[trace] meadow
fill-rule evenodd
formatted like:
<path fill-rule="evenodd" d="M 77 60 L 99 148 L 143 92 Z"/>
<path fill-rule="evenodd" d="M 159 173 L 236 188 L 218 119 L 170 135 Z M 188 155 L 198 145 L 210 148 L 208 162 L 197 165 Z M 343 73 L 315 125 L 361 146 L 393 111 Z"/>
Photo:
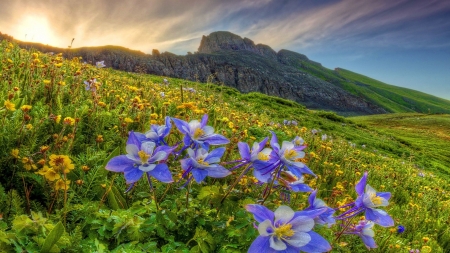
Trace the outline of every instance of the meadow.
<path fill-rule="evenodd" d="M 60 55 L 45 54 L 21 48 L 3 39 L 0 43 L 0 181 L 0 252 L 248 252 L 276 252 L 273 247 L 281 249 L 294 233 L 308 233 L 312 240 L 292 242 L 306 252 L 328 251 L 325 239 L 333 252 L 366 252 L 370 247 L 373 252 L 450 252 L 448 178 L 449 159 L 445 152 L 448 141 L 448 115 L 399 114 L 345 118 L 330 112 L 308 110 L 297 103 L 256 93 L 242 94 L 232 88 L 144 74 L 122 72 L 86 63 L 80 58 L 65 59 Z M 267 218 L 293 215 L 289 208 L 306 218 L 302 222 L 267 223 Z M 251 158 L 245 156 L 245 142 L 254 153 Z M 366 182 L 378 192 L 374 193 L 365 186 Z M 310 202 L 314 195 L 324 201 Z M 373 218 L 374 214 L 383 216 L 381 221 Z M 269 237 L 275 241 L 269 248 Z"/>

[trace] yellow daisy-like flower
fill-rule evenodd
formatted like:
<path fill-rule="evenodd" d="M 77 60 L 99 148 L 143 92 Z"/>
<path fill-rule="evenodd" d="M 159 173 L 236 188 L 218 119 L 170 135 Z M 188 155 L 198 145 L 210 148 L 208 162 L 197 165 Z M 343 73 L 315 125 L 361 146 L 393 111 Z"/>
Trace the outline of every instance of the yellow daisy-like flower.
<path fill-rule="evenodd" d="M 50 84 L 52 82 L 49 80 L 43 80 L 43 83 L 46 84 Z"/>
<path fill-rule="evenodd" d="M 124 122 L 129 123 L 133 123 L 134 122 L 131 118 L 127 117 L 124 119 Z"/>
<path fill-rule="evenodd" d="M 56 182 L 54 188 L 56 190 L 66 190 L 70 188 L 70 180 L 66 180 L 60 179 L 57 181 Z"/>
<path fill-rule="evenodd" d="M 50 181 L 54 181 L 58 179 L 60 179 L 60 174 L 52 168 L 50 168 L 46 170 L 44 175 L 47 180 Z"/>
<path fill-rule="evenodd" d="M 14 158 L 19 158 L 19 149 L 12 149 L 11 154 Z"/>
<path fill-rule="evenodd" d="M 43 177 L 50 168 L 48 166 L 44 165 L 44 167 L 38 171 L 34 173 L 41 175 L 43 175 Z"/>
<path fill-rule="evenodd" d="M 25 127 L 29 130 L 31 130 L 33 127 L 33 125 L 31 124 L 27 124 Z"/>
<path fill-rule="evenodd" d="M 53 154 L 51 155 L 50 156 L 50 160 L 49 162 L 50 166 L 51 166 L 58 171 L 65 173 L 69 173 L 70 171 L 74 169 L 74 165 L 69 157 L 65 155 L 57 155 Z"/>
<path fill-rule="evenodd" d="M 75 119 L 74 119 L 70 117 L 66 117 L 65 119 L 64 117 L 63 123 L 67 125 L 73 126 L 75 123 Z"/>
<path fill-rule="evenodd" d="M 6 100 L 5 102 L 4 100 L 4 105 L 6 109 L 10 111 L 14 111 L 16 110 L 15 108 L 15 104 L 11 102 L 9 101 L 11 100 Z"/>
<path fill-rule="evenodd" d="M 21 109 L 23 112 L 27 112 L 31 110 L 32 106 L 30 105 L 23 105 L 22 107 L 21 105 Z"/>

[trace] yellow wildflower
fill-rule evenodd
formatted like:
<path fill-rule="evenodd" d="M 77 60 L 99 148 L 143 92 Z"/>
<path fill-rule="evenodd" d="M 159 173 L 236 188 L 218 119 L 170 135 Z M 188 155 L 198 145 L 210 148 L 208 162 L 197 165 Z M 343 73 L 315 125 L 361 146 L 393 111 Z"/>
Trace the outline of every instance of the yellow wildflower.
<path fill-rule="evenodd" d="M 73 165 L 71 160 L 68 156 L 64 155 L 57 155 L 54 154 L 50 155 L 50 160 L 49 162 L 50 166 L 54 167 L 56 170 L 65 173 L 67 173 L 74 169 L 74 165 Z"/>
<path fill-rule="evenodd" d="M 66 190 L 70 188 L 70 180 L 66 180 L 60 179 L 57 181 L 56 181 L 54 189 L 57 190 Z"/>
<path fill-rule="evenodd" d="M 43 80 L 43 83 L 46 84 L 50 84 L 52 82 L 49 80 Z"/>
<path fill-rule="evenodd" d="M 25 157 L 23 157 L 22 160 L 23 165 L 26 170 L 32 170 L 37 169 L 37 167 L 34 163 L 32 159 Z"/>
<path fill-rule="evenodd" d="M 134 122 L 131 118 L 127 117 L 124 119 L 124 122 L 129 123 L 133 123 Z"/>
<path fill-rule="evenodd" d="M 58 124 L 59 124 L 61 119 L 61 115 L 57 115 L 56 117 L 55 115 L 54 121 Z"/>
<path fill-rule="evenodd" d="M 71 126 L 75 124 L 75 119 L 74 119 L 70 117 L 65 117 L 63 122 L 65 122 L 63 123 Z"/>
<path fill-rule="evenodd" d="M 19 149 L 12 149 L 11 154 L 14 158 L 19 158 Z"/>
<path fill-rule="evenodd" d="M 23 112 L 27 112 L 31 110 L 32 106 L 30 105 L 23 105 L 22 107 L 21 105 L 21 109 Z"/>
<path fill-rule="evenodd" d="M 11 102 L 9 101 L 11 100 L 6 100 L 5 102 L 4 100 L 4 105 L 6 109 L 10 111 L 14 111 L 16 110 L 15 108 L 15 104 Z"/>
<path fill-rule="evenodd" d="M 54 181 L 58 179 L 60 179 L 60 174 L 52 168 L 49 168 L 45 170 L 45 175 L 44 173 L 45 178 L 49 181 Z"/>

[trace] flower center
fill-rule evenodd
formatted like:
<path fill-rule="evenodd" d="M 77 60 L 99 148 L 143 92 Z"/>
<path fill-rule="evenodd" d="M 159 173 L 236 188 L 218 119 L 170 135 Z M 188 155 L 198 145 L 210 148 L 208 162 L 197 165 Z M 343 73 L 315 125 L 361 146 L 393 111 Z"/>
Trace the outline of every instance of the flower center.
<path fill-rule="evenodd" d="M 143 164 L 147 163 L 149 158 L 150 158 L 151 155 L 148 154 L 144 151 L 142 150 L 138 152 L 138 154 L 140 158 L 142 164 Z"/>
<path fill-rule="evenodd" d="M 199 159 L 197 162 L 202 165 L 207 166 L 209 166 L 209 163 L 205 162 L 203 159 Z"/>
<path fill-rule="evenodd" d="M 380 197 L 375 195 L 377 194 L 374 193 L 370 195 L 370 199 L 374 205 L 380 205 L 382 204 L 382 200 L 384 200 Z"/>
<path fill-rule="evenodd" d="M 292 150 L 286 150 L 284 153 L 285 158 L 288 160 L 292 160 L 297 156 L 297 152 L 296 151 L 291 149 Z"/>
<path fill-rule="evenodd" d="M 269 160 L 269 156 L 263 153 L 264 152 L 259 152 L 257 156 L 258 159 L 264 161 L 265 161 Z"/>
<path fill-rule="evenodd" d="M 197 128 L 194 133 L 194 139 L 197 139 L 205 134 L 205 133 L 201 128 Z"/>
<path fill-rule="evenodd" d="M 295 232 L 290 228 L 292 228 L 292 224 L 284 224 L 279 227 L 275 228 L 274 235 L 279 239 L 293 236 Z"/>

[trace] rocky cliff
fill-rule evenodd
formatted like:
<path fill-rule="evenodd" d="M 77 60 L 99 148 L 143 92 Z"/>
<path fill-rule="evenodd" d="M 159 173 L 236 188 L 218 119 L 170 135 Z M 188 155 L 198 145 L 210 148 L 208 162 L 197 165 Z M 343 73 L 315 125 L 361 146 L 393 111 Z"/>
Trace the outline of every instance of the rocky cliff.
<path fill-rule="evenodd" d="M 292 100 L 302 104 L 312 109 L 318 109 L 331 110 L 344 115 L 356 115 L 382 113 L 386 112 L 383 108 L 361 98 L 349 93 L 337 85 L 314 76 L 298 67 L 304 64 L 321 66 L 320 64 L 309 60 L 306 56 L 287 50 L 276 52 L 267 45 L 255 44 L 252 40 L 227 32 L 214 32 L 207 36 L 203 36 L 197 53 L 180 56 L 168 52 L 160 53 L 154 49 L 151 55 L 119 47 L 112 46 L 83 48 L 68 50 L 36 45 L 29 43 L 22 43 L 29 47 L 33 46 L 42 51 L 63 52 L 67 57 L 80 56 L 85 60 L 92 63 L 103 60 L 107 66 L 120 70 L 153 74 L 186 79 L 196 81 L 205 82 L 209 79 L 235 88 L 242 92 L 259 92 Z"/>

